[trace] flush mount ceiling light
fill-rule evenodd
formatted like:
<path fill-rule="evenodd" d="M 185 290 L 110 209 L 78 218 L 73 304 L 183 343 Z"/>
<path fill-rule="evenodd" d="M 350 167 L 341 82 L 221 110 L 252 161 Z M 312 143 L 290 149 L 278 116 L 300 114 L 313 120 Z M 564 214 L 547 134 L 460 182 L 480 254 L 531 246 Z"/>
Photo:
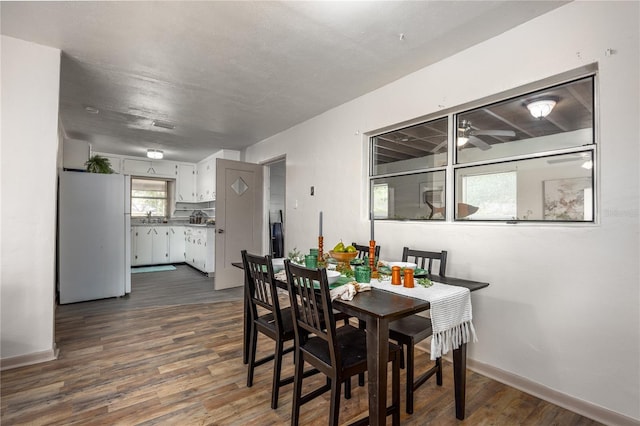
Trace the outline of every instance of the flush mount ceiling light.
<path fill-rule="evenodd" d="M 556 101 L 551 99 L 541 99 L 528 103 L 526 106 L 533 117 L 539 119 L 546 117 L 553 109 L 556 105 Z"/>
<path fill-rule="evenodd" d="M 162 150 L 148 149 L 147 152 L 147 157 L 153 159 L 162 159 L 163 157 L 163 152 Z"/>

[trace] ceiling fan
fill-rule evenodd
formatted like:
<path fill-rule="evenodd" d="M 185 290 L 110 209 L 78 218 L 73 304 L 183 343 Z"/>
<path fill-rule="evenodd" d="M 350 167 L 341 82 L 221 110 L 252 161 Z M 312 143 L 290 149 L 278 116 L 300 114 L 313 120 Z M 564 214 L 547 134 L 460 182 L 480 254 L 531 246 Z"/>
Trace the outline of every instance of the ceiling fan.
<path fill-rule="evenodd" d="M 515 131 L 509 130 L 481 130 L 473 128 L 471 121 L 467 120 L 462 120 L 458 129 L 458 135 L 457 142 L 458 146 L 463 146 L 468 143 L 470 143 L 478 148 L 482 150 L 487 150 L 491 148 L 491 145 L 476 136 L 483 135 L 501 137 L 515 137 Z"/>
<path fill-rule="evenodd" d="M 558 156 L 554 158 L 550 158 L 545 161 L 549 164 L 558 164 L 570 162 L 581 161 L 582 163 L 581 167 L 587 169 L 591 169 L 593 166 L 593 162 L 590 154 L 584 153 L 577 153 L 572 155 L 568 155 Z"/>

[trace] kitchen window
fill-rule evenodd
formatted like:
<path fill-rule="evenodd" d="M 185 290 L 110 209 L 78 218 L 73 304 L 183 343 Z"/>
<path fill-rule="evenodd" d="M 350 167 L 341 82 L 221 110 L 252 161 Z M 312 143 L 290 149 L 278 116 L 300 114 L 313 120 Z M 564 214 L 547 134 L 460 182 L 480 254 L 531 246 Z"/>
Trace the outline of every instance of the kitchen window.
<path fill-rule="evenodd" d="M 375 218 L 385 220 L 543 222 L 582 223 L 595 221 L 595 180 L 596 148 L 595 65 L 582 70 L 551 78 L 538 85 L 529 85 L 526 90 L 491 97 L 498 102 L 477 101 L 462 109 L 451 109 L 446 116 L 370 137 L 370 195 Z"/>
<path fill-rule="evenodd" d="M 156 217 L 164 217 L 168 216 L 169 194 L 168 187 L 169 189 L 168 181 L 159 179 L 131 178 L 131 217 L 143 217 L 147 216 Z"/>

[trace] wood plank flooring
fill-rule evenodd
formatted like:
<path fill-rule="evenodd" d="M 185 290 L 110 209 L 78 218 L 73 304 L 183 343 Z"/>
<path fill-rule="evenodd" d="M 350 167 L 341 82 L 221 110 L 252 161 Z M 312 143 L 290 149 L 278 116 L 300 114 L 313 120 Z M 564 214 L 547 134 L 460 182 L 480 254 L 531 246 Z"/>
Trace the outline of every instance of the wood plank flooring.
<path fill-rule="evenodd" d="M 212 296 L 212 280 L 183 265 L 176 271 L 133 275 L 133 291 L 131 297 L 59 306 L 56 313 L 56 341 L 61 353 L 58 360 L 1 372 L 1 403 L 0 424 L 6 425 L 282 425 L 290 423 L 292 384 L 281 390 L 278 410 L 270 409 L 271 363 L 256 368 L 253 388 L 246 388 L 246 366 L 242 364 L 242 300 L 233 291 Z M 452 365 L 444 362 L 444 386 L 438 388 L 432 380 L 416 392 L 415 411 L 413 415 L 404 414 L 404 375 L 402 381 L 402 424 L 411 425 L 581 425 L 590 426 L 598 423 L 471 372 L 467 372 L 467 419 L 462 422 L 455 419 L 453 399 Z M 341 401 L 340 423 L 345 424 L 367 415 L 367 387 L 357 387 L 354 380 L 352 399 Z M 328 422 L 328 394 L 302 406 L 300 425 L 322 425 Z M 273 342 L 261 336 L 258 341 L 258 357 L 273 350 Z M 292 354 L 285 356 L 283 375 L 292 375 Z M 324 382 L 321 375 L 305 380 L 307 389 Z M 428 362 L 428 354 L 418 354 L 417 365 Z"/>

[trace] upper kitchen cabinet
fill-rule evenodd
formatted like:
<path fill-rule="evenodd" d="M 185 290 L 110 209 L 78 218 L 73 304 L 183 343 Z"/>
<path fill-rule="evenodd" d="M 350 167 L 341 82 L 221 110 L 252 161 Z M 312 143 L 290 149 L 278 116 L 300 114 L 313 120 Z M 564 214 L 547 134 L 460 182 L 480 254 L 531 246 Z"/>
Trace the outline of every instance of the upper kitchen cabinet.
<path fill-rule="evenodd" d="M 196 183 L 197 197 L 196 202 L 210 201 L 215 201 L 215 179 L 216 175 L 215 170 L 215 158 L 209 159 L 204 160 L 197 164 L 197 176 Z"/>
<path fill-rule="evenodd" d="M 120 157 L 113 156 L 106 154 L 99 154 L 100 156 L 105 158 L 109 160 L 113 172 L 118 174 L 122 173 L 122 158 Z"/>
<path fill-rule="evenodd" d="M 86 170 L 86 166 L 85 164 L 89 158 L 90 154 L 90 146 L 87 142 L 83 141 L 68 139 L 63 140 L 63 168 L 66 170 Z"/>
<path fill-rule="evenodd" d="M 197 172 L 196 185 L 196 202 L 200 202 L 215 201 L 216 197 L 215 191 L 216 185 L 216 160 L 219 158 L 240 161 L 240 152 L 233 150 L 221 150 L 199 162 L 196 167 Z"/>
<path fill-rule="evenodd" d="M 176 202 L 196 202 L 196 166 L 193 164 L 176 164 Z"/>
<path fill-rule="evenodd" d="M 170 161 L 155 161 L 139 159 L 124 158 L 122 162 L 122 173 L 139 176 L 144 176 L 175 177 L 176 172 L 175 169 L 175 163 Z"/>

